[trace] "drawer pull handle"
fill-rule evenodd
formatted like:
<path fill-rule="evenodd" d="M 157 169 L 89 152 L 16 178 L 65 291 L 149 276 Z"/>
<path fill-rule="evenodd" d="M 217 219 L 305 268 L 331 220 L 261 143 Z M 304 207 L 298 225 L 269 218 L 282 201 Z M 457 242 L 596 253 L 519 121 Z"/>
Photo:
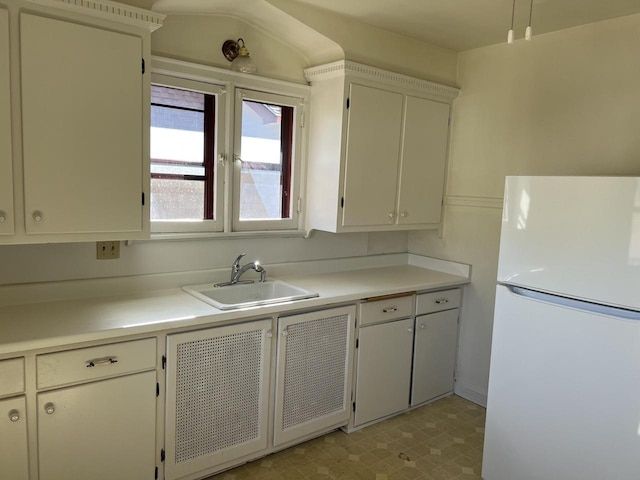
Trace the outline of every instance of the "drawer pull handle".
<path fill-rule="evenodd" d="M 438 304 L 445 304 L 449 302 L 450 301 L 446 298 L 441 298 L 443 299 L 439 299 L 435 300 L 435 303 Z"/>
<path fill-rule="evenodd" d="M 53 403 L 49 402 L 44 405 L 44 409 L 46 413 L 50 415 L 54 413 L 55 413 L 55 407 Z"/>
<path fill-rule="evenodd" d="M 18 421 L 19 421 L 20 417 L 19 411 L 14 409 L 9 412 L 9 417 L 10 421 L 14 423 Z"/>
<path fill-rule="evenodd" d="M 390 313 L 395 312 L 399 309 L 395 306 L 391 306 L 393 307 L 388 307 L 383 309 L 383 313 Z"/>
<path fill-rule="evenodd" d="M 88 361 L 86 367 L 90 368 L 103 365 L 109 365 L 114 364 L 118 362 L 117 358 L 113 357 L 104 357 L 106 358 L 92 360 Z"/>

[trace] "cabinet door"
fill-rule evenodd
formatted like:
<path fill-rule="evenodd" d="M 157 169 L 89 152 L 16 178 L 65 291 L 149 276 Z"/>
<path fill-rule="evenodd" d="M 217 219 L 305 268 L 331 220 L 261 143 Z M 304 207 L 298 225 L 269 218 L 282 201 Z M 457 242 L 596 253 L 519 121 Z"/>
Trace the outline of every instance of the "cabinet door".
<path fill-rule="evenodd" d="M 9 38 L 9 27 L 8 12 L 0 8 L 0 235 L 14 234 L 13 207 L 12 144 L 11 140 L 12 130 L 11 126 L 10 93 Z"/>
<path fill-rule="evenodd" d="M 440 222 L 441 214 L 448 140 L 449 120 L 449 104 L 429 100 L 417 97 L 407 96 L 404 123 L 404 131 L 398 201 L 398 222 L 401 225 L 432 224 Z"/>
<path fill-rule="evenodd" d="M 21 397 L 0 400 L 0 478 L 9 480 L 28 480 L 29 476 L 28 462 L 26 412 L 26 404 L 25 399 L 22 395 Z"/>
<path fill-rule="evenodd" d="M 165 478 L 170 480 L 214 469 L 218 466 L 250 454 L 267 448 L 269 389 L 269 375 L 271 344 L 271 319 L 249 323 L 180 334 L 170 335 L 167 340 L 167 385 Z"/>
<path fill-rule="evenodd" d="M 351 354 L 353 346 L 353 331 L 355 319 L 355 306 L 340 308 L 278 318 L 278 347 L 274 436 L 274 445 L 280 445 L 305 436 L 347 424 L 350 414 L 351 368 Z"/>
<path fill-rule="evenodd" d="M 411 404 L 413 406 L 453 391 L 458 327 L 458 308 L 422 316 L 416 318 L 416 325 L 414 363 Z"/>
<path fill-rule="evenodd" d="M 358 361 L 356 378 L 355 415 L 354 425 L 360 425 L 408 409 L 409 403 L 413 333 L 413 319 L 406 319 L 383 324 L 360 328 L 359 332 Z"/>
<path fill-rule="evenodd" d="M 398 174 L 403 103 L 403 94 L 351 83 L 349 97 L 349 108 L 347 129 L 344 195 L 343 226 L 362 226 L 395 224 L 396 189 Z"/>
<path fill-rule="evenodd" d="M 26 230 L 29 234 L 139 232 L 143 230 L 143 214 L 142 197 L 144 176 L 143 169 L 143 109 L 142 38 L 44 17 L 23 13 L 20 17 L 25 207 Z"/>
<path fill-rule="evenodd" d="M 100 480 L 153 480 L 155 472 L 156 378 L 155 370 L 38 394 L 38 434 L 39 480 L 83 479 Z"/>

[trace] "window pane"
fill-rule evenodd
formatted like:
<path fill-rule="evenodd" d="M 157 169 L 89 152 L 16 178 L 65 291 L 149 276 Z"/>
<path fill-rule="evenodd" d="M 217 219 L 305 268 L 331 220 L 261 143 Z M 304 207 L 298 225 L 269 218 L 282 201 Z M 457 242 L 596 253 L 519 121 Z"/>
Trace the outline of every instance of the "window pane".
<path fill-rule="evenodd" d="M 207 105 L 213 105 L 213 101 L 207 101 L 208 96 L 202 93 L 152 85 L 151 128 L 150 136 L 151 170 L 151 220 L 201 220 L 213 217 L 213 208 L 206 209 L 207 195 L 206 180 L 213 181 L 212 175 L 207 175 L 206 170 L 214 167 L 205 165 L 205 122 L 207 118 L 213 119 L 212 110 Z M 208 194 L 212 201 L 212 184 Z"/>
<path fill-rule="evenodd" d="M 290 121 L 283 122 L 283 118 L 292 118 L 293 107 L 286 107 L 253 101 L 244 100 L 242 105 L 242 118 L 241 151 L 242 163 L 240 185 L 240 199 L 239 214 L 240 220 L 266 220 L 288 218 L 290 210 L 282 205 L 289 202 L 288 194 L 289 190 L 290 146 L 282 144 L 290 142 L 292 125 Z"/>
<path fill-rule="evenodd" d="M 204 181 L 192 181 L 168 179 L 151 178 L 151 218 L 154 220 L 192 220 L 197 221 L 204 219 Z"/>

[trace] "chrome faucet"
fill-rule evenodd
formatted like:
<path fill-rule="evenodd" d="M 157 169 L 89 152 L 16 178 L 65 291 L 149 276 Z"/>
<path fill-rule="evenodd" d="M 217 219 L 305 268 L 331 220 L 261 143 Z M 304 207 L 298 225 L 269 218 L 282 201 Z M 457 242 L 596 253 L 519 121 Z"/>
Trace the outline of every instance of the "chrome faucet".
<path fill-rule="evenodd" d="M 240 284 L 253 283 L 253 280 L 240 281 L 241 276 L 248 270 L 253 270 L 258 273 L 260 273 L 260 282 L 265 282 L 267 273 L 263 266 L 257 261 L 240 266 L 240 261 L 247 253 L 242 253 L 236 258 L 231 267 L 231 274 L 230 281 L 216 284 L 214 284 L 214 287 L 219 287 Z"/>

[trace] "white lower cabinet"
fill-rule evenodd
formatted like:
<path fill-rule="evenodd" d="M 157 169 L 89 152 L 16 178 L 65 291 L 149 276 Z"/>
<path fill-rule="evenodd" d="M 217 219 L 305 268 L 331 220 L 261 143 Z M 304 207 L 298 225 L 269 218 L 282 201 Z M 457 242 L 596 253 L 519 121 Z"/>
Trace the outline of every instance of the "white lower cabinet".
<path fill-rule="evenodd" d="M 266 449 L 268 445 L 269 370 L 271 358 L 271 320 L 262 320 L 247 323 L 167 336 L 167 374 L 165 478 L 171 480 L 187 476 L 203 476 L 210 471 L 248 455 Z"/>
<path fill-rule="evenodd" d="M 39 480 L 59 480 L 80 479 L 103 480 L 154 480 L 155 470 L 156 384 L 156 371 L 139 373 L 41 393 L 37 395 L 38 449 Z"/>
<path fill-rule="evenodd" d="M 453 391 L 458 327 L 458 308 L 416 317 L 415 324 L 414 360 L 411 399 L 411 406 L 415 406 L 437 397 Z"/>
<path fill-rule="evenodd" d="M 278 352 L 275 409 L 274 445 L 281 445 L 304 437 L 347 424 L 350 416 L 351 370 L 351 362 L 356 306 L 338 308 L 278 318 Z"/>
<path fill-rule="evenodd" d="M 26 404 L 24 396 L 0 400 L 0 479 L 13 480 L 29 480 L 28 459 L 27 428 L 26 417 Z"/>
<path fill-rule="evenodd" d="M 406 410 L 409 404 L 411 373 L 413 330 L 413 318 L 407 318 L 386 323 L 361 327 L 359 331 L 357 355 L 358 361 L 355 395 L 355 415 L 354 422 L 356 426 Z"/>

